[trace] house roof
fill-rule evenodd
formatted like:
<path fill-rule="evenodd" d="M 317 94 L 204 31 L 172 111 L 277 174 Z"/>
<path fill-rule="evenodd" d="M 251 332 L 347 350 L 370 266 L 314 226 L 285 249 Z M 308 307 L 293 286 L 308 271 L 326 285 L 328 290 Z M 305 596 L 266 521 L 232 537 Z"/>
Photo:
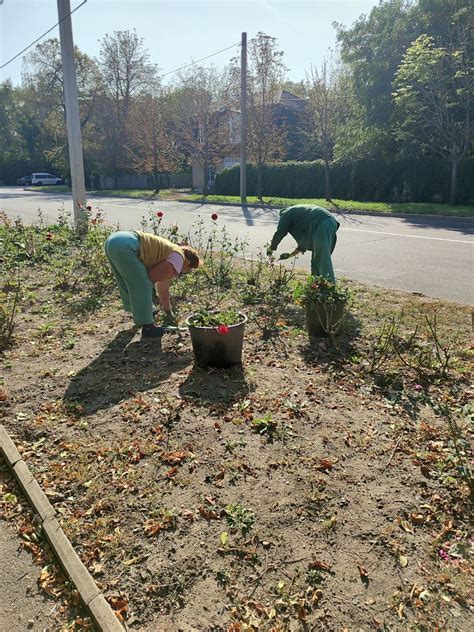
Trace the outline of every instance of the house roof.
<path fill-rule="evenodd" d="M 305 108 L 306 100 L 286 90 L 281 90 L 277 102 L 283 106 L 301 111 Z"/>
<path fill-rule="evenodd" d="M 274 103 L 293 110 L 302 111 L 305 109 L 307 100 L 288 91 L 281 89 Z M 222 115 L 227 113 L 240 114 L 240 110 L 229 107 L 221 107 L 217 104 L 211 108 L 216 114 Z"/>

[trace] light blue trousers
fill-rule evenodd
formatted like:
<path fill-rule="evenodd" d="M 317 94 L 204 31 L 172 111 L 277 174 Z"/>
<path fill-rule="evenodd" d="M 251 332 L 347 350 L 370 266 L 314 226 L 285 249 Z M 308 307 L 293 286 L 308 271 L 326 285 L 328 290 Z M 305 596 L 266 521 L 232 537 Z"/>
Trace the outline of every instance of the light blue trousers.
<path fill-rule="evenodd" d="M 119 289 L 123 307 L 127 312 L 131 312 L 135 325 L 153 324 L 153 283 L 149 278 L 145 267 L 139 258 L 139 238 L 134 232 L 118 231 L 110 235 L 105 243 L 105 252 L 110 264 Z"/>

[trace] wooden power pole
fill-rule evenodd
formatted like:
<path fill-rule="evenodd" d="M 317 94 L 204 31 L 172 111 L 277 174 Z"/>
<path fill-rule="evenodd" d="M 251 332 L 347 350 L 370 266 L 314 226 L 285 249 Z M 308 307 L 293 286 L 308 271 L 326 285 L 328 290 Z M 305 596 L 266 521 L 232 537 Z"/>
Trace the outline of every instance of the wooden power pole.
<path fill-rule="evenodd" d="M 86 198 L 83 157 L 77 85 L 74 58 L 74 50 L 71 19 L 70 0 L 57 0 L 60 34 L 65 107 L 72 192 L 73 198 L 74 221 L 77 230 L 83 233 L 87 231 L 87 219 L 81 208 L 86 202 Z"/>
<path fill-rule="evenodd" d="M 241 92 L 240 99 L 241 119 L 240 152 L 240 199 L 241 203 L 246 203 L 247 199 L 247 173 L 246 169 L 247 155 L 247 33 L 243 32 L 241 42 Z"/>

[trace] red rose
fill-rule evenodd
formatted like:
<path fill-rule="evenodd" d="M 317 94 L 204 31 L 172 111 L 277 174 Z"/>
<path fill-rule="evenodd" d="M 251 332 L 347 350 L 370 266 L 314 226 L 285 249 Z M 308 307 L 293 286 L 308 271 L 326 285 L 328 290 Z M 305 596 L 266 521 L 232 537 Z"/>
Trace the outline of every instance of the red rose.
<path fill-rule="evenodd" d="M 164 214 L 162 211 L 158 211 L 156 214 L 158 218 L 162 218 Z"/>
<path fill-rule="evenodd" d="M 226 335 L 224 334 L 228 334 L 229 330 L 229 328 L 228 326 L 224 324 L 220 324 L 217 328 L 217 331 L 221 334 Z"/>
<path fill-rule="evenodd" d="M 218 219 L 218 215 L 217 213 L 213 213 L 211 216 L 211 218 L 214 222 L 215 221 Z"/>
<path fill-rule="evenodd" d="M 46 237 L 45 235 L 46 240 L 50 240 L 49 241 L 53 239 L 53 233 L 50 232 L 46 233 Z"/>

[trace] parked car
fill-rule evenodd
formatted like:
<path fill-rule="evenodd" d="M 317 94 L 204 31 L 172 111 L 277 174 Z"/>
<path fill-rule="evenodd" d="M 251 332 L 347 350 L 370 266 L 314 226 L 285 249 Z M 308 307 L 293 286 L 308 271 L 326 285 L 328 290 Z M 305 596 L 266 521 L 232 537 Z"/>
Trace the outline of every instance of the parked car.
<path fill-rule="evenodd" d="M 32 180 L 32 176 L 30 175 L 26 175 L 22 177 L 17 179 L 16 182 L 17 185 L 27 186 L 31 185 Z"/>
<path fill-rule="evenodd" d="M 37 186 L 48 185 L 52 185 L 65 184 L 63 179 L 47 173 L 32 173 L 31 178 L 31 185 Z"/>

